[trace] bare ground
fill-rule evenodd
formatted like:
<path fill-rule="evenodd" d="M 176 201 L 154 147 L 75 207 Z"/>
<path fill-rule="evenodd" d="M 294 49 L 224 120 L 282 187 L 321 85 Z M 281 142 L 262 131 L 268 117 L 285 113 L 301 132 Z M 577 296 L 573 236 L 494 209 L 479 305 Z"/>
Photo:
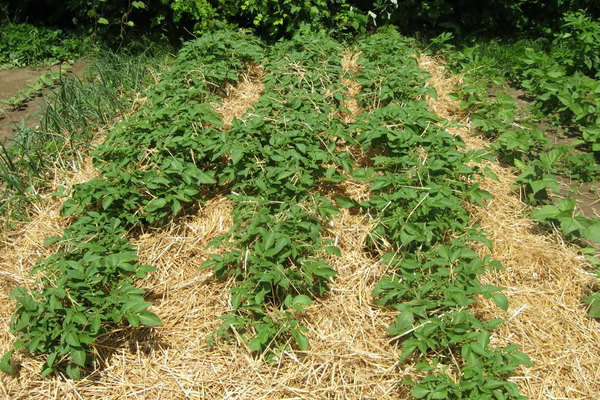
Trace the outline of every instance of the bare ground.
<path fill-rule="evenodd" d="M 15 126 L 19 126 L 23 123 L 28 127 L 34 127 L 39 124 L 41 104 L 39 97 L 29 101 L 21 107 L 15 109 L 8 105 L 0 103 L 0 137 L 0 143 L 1 143 L 13 137 L 16 131 Z M 49 71 L 56 72 L 60 70 L 61 65 L 56 65 L 48 69 L 28 67 L 5 70 L 0 70 L 0 99 L 9 99 L 15 95 L 21 90 L 25 89 L 34 83 L 38 77 Z M 77 62 L 71 66 L 68 74 L 82 77 L 86 67 L 86 62 Z M 36 97 L 42 94 L 38 93 Z"/>

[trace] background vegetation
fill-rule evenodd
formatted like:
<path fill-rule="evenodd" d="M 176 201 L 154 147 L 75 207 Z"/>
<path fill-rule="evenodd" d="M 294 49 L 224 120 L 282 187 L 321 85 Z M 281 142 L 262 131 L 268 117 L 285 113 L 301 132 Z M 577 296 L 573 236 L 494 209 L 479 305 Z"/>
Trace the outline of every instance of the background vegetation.
<path fill-rule="evenodd" d="M 351 32 L 360 31 L 387 23 L 393 23 L 405 32 L 422 31 L 426 32 L 447 30 L 462 34 L 482 33 L 491 34 L 512 34 L 517 30 L 521 32 L 544 32 L 558 27 L 564 13 L 584 9 L 592 18 L 600 14 L 600 4 L 593 0 L 552 0 L 548 1 L 530 0 L 505 1 L 491 0 L 430 0 L 426 1 L 406 0 L 307 0 L 301 3 L 290 0 L 175 0 L 145 1 L 71 0 L 62 1 L 52 0 L 41 3 L 31 0 L 6 0 L 2 6 L 6 19 L 67 28 L 79 28 L 112 35 L 120 35 L 129 30 L 139 34 L 155 32 L 172 37 L 188 32 L 198 33 L 228 24 L 255 29 L 261 35 L 272 38 L 288 35 L 303 27 Z"/>

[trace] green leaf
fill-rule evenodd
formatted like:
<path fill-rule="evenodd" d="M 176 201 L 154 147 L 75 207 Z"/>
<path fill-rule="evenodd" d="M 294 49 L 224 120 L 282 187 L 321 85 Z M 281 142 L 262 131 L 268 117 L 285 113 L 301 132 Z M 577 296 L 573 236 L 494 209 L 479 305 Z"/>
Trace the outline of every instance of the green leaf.
<path fill-rule="evenodd" d="M 323 279 L 328 281 L 330 278 L 337 275 L 336 271 L 326 266 L 325 267 L 321 267 L 317 268 L 312 271 L 315 275 Z"/>
<path fill-rule="evenodd" d="M 109 23 L 109 21 L 105 18 L 101 17 L 98 19 L 98 23 L 104 25 L 108 25 Z"/>
<path fill-rule="evenodd" d="M 350 208 L 359 207 L 358 203 L 354 200 L 348 197 L 343 196 L 341 197 L 336 197 L 335 200 L 339 207 L 344 208 Z"/>
<path fill-rule="evenodd" d="M 527 167 L 523 162 L 518 159 L 515 159 L 513 162 L 515 166 L 516 167 L 522 171 L 524 171 L 528 168 Z"/>
<path fill-rule="evenodd" d="M 65 201 L 61 210 L 61 215 L 64 216 L 69 216 L 75 214 L 78 210 L 79 206 L 77 202 L 73 199 L 69 199 Z"/>
<path fill-rule="evenodd" d="M 152 200 L 146 205 L 145 212 L 151 213 L 159 209 L 163 208 L 166 204 L 167 203 L 165 198 L 157 198 Z"/>
<path fill-rule="evenodd" d="M 91 321 L 90 328 L 90 332 L 94 334 L 96 334 L 101 330 L 102 326 L 102 322 L 100 318 L 96 316 L 94 316 Z"/>
<path fill-rule="evenodd" d="M 541 179 L 543 180 L 535 180 L 529 181 L 529 184 L 531 188 L 531 191 L 535 194 L 547 188 L 548 184 L 545 180 Z"/>
<path fill-rule="evenodd" d="M 195 169 L 192 176 L 194 176 L 198 181 L 198 183 L 203 184 L 216 184 L 217 182 L 215 178 L 207 173 L 199 169 Z"/>
<path fill-rule="evenodd" d="M 415 386 L 411 388 L 410 392 L 412 396 L 418 399 L 425 397 L 425 396 L 431 392 L 428 388 L 421 386 Z"/>
<path fill-rule="evenodd" d="M 86 352 L 81 349 L 77 349 L 73 348 L 75 349 L 71 349 L 70 353 L 71 359 L 74 362 L 78 365 L 84 367 L 86 363 Z"/>
<path fill-rule="evenodd" d="M 57 352 L 53 352 L 49 354 L 46 360 L 46 365 L 49 367 L 53 367 L 55 361 L 58 355 L 58 353 Z"/>
<path fill-rule="evenodd" d="M 72 379 L 74 380 L 78 380 L 81 378 L 81 374 L 80 367 L 75 364 L 70 363 L 66 368 L 67 375 Z"/>
<path fill-rule="evenodd" d="M 585 303 L 589 304 L 589 307 L 587 316 L 591 318 L 600 318 L 600 292 L 598 292 L 594 294 L 590 296 L 589 296 L 583 300 L 584 302 Z"/>
<path fill-rule="evenodd" d="M 306 306 L 310 306 L 312 303 L 312 301 L 310 297 L 306 295 L 300 294 L 302 295 L 298 295 L 293 299 L 292 304 Z"/>
<path fill-rule="evenodd" d="M 310 306 L 312 303 L 312 301 L 310 297 L 306 295 L 297 295 L 290 301 L 289 302 L 289 308 L 293 309 L 297 311 L 301 312 L 305 311 L 304 307 Z"/>
<path fill-rule="evenodd" d="M 261 338 L 259 337 L 254 337 L 248 344 L 248 348 L 252 351 L 260 351 L 262 348 L 263 343 Z"/>
<path fill-rule="evenodd" d="M 80 325 L 87 325 L 88 323 L 87 318 L 86 318 L 84 313 L 75 313 L 72 318 L 72 321 Z"/>
<path fill-rule="evenodd" d="M 293 329 L 291 333 L 296 342 L 296 343 L 301 351 L 305 351 L 308 349 L 309 343 L 309 342 L 307 338 L 302 332 L 297 329 Z"/>
<path fill-rule="evenodd" d="M 516 104 L 516 100 L 512 97 L 511 96 L 501 92 L 496 94 L 496 98 L 501 105 L 505 107 L 508 106 L 513 106 Z"/>
<path fill-rule="evenodd" d="M 387 330 L 387 333 L 393 336 L 404 334 L 407 331 L 412 328 L 412 326 L 414 323 L 414 316 L 412 312 L 408 310 L 405 310 L 398 314 L 394 322 L 390 326 Z"/>
<path fill-rule="evenodd" d="M 325 246 L 326 253 L 331 256 L 335 256 L 340 257 L 342 256 L 341 251 L 338 246 L 327 246 L 326 248 Z"/>
<path fill-rule="evenodd" d="M 172 215 L 177 215 L 177 214 L 181 208 L 181 203 L 176 199 L 174 199 L 171 204 Z"/>
<path fill-rule="evenodd" d="M 561 218 L 560 223 L 561 228 L 563 235 L 567 236 L 572 234 L 577 237 L 581 236 L 581 233 L 583 229 L 583 225 L 575 218 L 565 217 L 567 218 Z M 576 231 L 580 234 L 575 234 Z"/>
<path fill-rule="evenodd" d="M 246 294 L 245 293 L 241 291 L 238 291 L 231 295 L 231 302 L 232 306 L 234 309 L 238 309 L 244 298 L 242 297 Z"/>
<path fill-rule="evenodd" d="M 520 351 L 515 351 L 511 354 L 520 365 L 532 366 L 533 365 L 529 356 L 526 354 Z"/>
<path fill-rule="evenodd" d="M 242 158 L 244 153 L 243 152 L 243 148 L 240 146 L 236 146 L 238 147 L 234 147 L 230 156 L 230 159 L 233 164 L 237 164 Z"/>
<path fill-rule="evenodd" d="M 14 350 L 10 350 L 10 351 L 3 355 L 2 359 L 0 361 L 0 371 L 10 375 L 13 375 L 17 372 L 11 363 L 11 358 L 14 352 Z"/>
<path fill-rule="evenodd" d="M 102 208 L 105 210 L 107 210 L 113 202 L 114 201 L 114 197 L 112 196 L 106 196 L 102 201 Z"/>
<path fill-rule="evenodd" d="M 556 218 L 560 213 L 557 207 L 550 205 L 546 205 L 538 209 L 531 211 L 530 215 L 532 219 L 544 221 L 548 219 Z"/>
<path fill-rule="evenodd" d="M 81 344 L 80 343 L 77 333 L 74 331 L 69 331 L 65 336 L 65 341 L 70 345 L 76 347 L 80 347 Z"/>
<path fill-rule="evenodd" d="M 431 393 L 430 398 L 431 399 L 438 399 L 440 400 L 449 398 L 448 397 L 448 393 L 447 389 L 443 389 L 445 390 L 436 391 Z"/>
<path fill-rule="evenodd" d="M 509 306 L 509 302 L 507 296 L 502 293 L 498 292 L 493 294 L 492 293 L 492 298 L 496 305 L 500 308 L 505 311 L 507 311 Z"/>
<path fill-rule="evenodd" d="M 591 219 L 593 220 L 589 220 L 589 222 L 587 226 L 583 229 L 582 236 L 583 237 L 588 240 L 598 243 L 600 243 L 600 219 Z"/>
<path fill-rule="evenodd" d="M 155 313 L 149 311 L 145 311 L 139 314 L 139 319 L 142 325 L 147 326 L 161 326 L 162 324 L 161 320 L 160 319 Z"/>
<path fill-rule="evenodd" d="M 600 301 L 595 301 L 590 304 L 587 315 L 590 318 L 600 318 Z"/>
<path fill-rule="evenodd" d="M 52 295 L 49 300 L 49 304 L 52 311 L 55 311 L 63 309 L 63 306 L 56 296 Z"/>
<path fill-rule="evenodd" d="M 134 314 L 126 314 L 125 317 L 131 326 L 135 327 L 139 327 L 140 325 L 140 320 L 138 315 Z"/>

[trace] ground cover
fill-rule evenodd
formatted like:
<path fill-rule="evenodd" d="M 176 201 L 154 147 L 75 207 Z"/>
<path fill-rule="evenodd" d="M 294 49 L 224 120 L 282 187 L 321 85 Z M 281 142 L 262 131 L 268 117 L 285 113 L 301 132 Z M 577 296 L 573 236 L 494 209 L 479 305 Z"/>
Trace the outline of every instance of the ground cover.
<path fill-rule="evenodd" d="M 41 254 L 36 281 L 25 279 L 26 267 L 6 278 L 29 288 L 12 292 L 19 305 L 12 323 L 18 346 L 28 348 L 2 360 L 6 372 L 21 364 L 20 378 L 10 378 L 3 390 L 15 397 L 59 392 L 70 397 L 127 394 L 133 397 L 208 397 L 393 398 L 413 396 L 419 398 L 521 398 L 514 379 L 507 379 L 517 366 L 530 363 L 507 334 L 500 340 L 491 332 L 501 324 L 499 308 L 509 310 L 508 299 L 494 279 L 480 283 L 478 275 L 505 276 L 489 255 L 487 234 L 474 224 L 471 214 L 491 203 L 491 195 L 480 187 L 494 167 L 480 148 L 467 147 L 446 120 L 435 114 L 434 91 L 407 40 L 390 31 L 364 38 L 348 49 L 324 36 L 306 35 L 268 47 L 246 34 L 221 33 L 187 44 L 175 64 L 146 95 L 147 106 L 112 130 L 94 154 L 95 171 L 78 178 L 69 199 L 48 199 L 54 216 L 46 238 L 36 237 L 27 265 L 32 265 L 32 253 Z M 240 107 L 235 119 L 224 116 L 244 84 L 234 84 L 245 76 L 252 77 L 247 87 L 262 94 Z M 33 391 L 31 384 L 41 369 L 43 375 L 57 374 Z M 150 387 L 144 384 L 149 378 L 160 382 Z"/>

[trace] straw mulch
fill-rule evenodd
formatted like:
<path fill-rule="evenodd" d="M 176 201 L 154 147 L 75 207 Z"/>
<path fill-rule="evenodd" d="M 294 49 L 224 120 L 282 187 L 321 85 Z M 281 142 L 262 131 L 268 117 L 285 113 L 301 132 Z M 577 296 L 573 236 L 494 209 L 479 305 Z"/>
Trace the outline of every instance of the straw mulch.
<path fill-rule="evenodd" d="M 327 260 L 338 273 L 331 286 L 331 293 L 315 302 L 302 317 L 304 325 L 308 327 L 309 352 L 286 352 L 276 364 L 270 365 L 235 341 L 208 347 L 206 341 L 219 323 L 218 317 L 231 310 L 228 291 L 233 282 L 213 280 L 211 271 L 199 271 L 198 267 L 211 253 L 204 247 L 214 237 L 225 232 L 231 225 L 231 202 L 223 196 L 215 196 L 195 214 L 181 218 L 164 228 L 146 231 L 131 240 L 139 246 L 140 261 L 159 267 L 157 271 L 138 285 L 149 291 L 153 311 L 160 315 L 164 325 L 153 329 L 125 328 L 106 337 L 97 346 L 99 358 L 92 375 L 77 383 L 61 377 L 54 379 L 40 379 L 38 374 L 43 358 L 20 357 L 21 371 L 17 379 L 1 375 L 0 394 L 11 399 L 256 399 L 403 399 L 409 397 L 407 388 L 401 384 L 403 377 L 414 377 L 415 372 L 411 364 L 398 365 L 399 348 L 387 336 L 385 330 L 394 317 L 394 312 L 373 307 L 370 292 L 384 273 L 384 267 L 361 251 L 370 223 L 364 216 L 351 215 L 346 209 L 327 226 L 327 234 L 341 247 L 342 257 L 332 257 Z M 14 339 L 6 333 L 14 302 L 6 300 L 7 292 L 18 283 L 32 283 L 27 275 L 37 256 L 46 256 L 53 251 L 40 245 L 47 236 L 60 234 L 66 222 L 58 216 L 61 201 L 45 199 L 34 219 L 15 232 L 2 238 L 0 269 L 10 274 L 7 278 L 1 277 L 1 294 L 8 306 L 1 309 L 0 350 L 6 351 Z M 258 72 L 230 89 L 220 108 L 225 124 L 252 106 L 262 88 Z M 349 184 L 344 189 L 353 197 L 361 197 L 365 187 Z M 78 181 L 88 179 L 86 169 Z"/>
<path fill-rule="evenodd" d="M 247 111 L 250 105 L 258 101 L 262 92 L 264 85 L 262 84 L 263 70 L 262 65 L 258 64 L 249 63 L 245 72 L 241 74 L 236 85 L 228 85 L 225 89 L 226 94 L 221 103 L 214 103 L 212 104 L 216 111 L 220 114 L 223 125 L 227 129 L 231 126 L 231 122 L 236 118 L 242 118 L 243 114 Z"/>
<path fill-rule="evenodd" d="M 490 168 L 498 177 L 499 182 L 488 178 L 479 180 L 483 189 L 488 191 L 495 197 L 486 207 L 468 206 L 475 220 L 488 233 L 493 245 L 492 256 L 504 264 L 505 270 L 489 273 L 482 278 L 483 283 L 504 286 L 511 305 L 506 314 L 492 303 L 482 298 L 475 309 L 485 318 L 501 317 L 507 320 L 494 334 L 493 343 L 497 345 L 520 344 L 522 350 L 530 356 L 534 366 L 519 368 L 514 378 L 523 394 L 532 399 L 600 399 L 600 322 L 585 317 L 586 309 L 581 300 L 588 295 L 594 286 L 598 287 L 598 281 L 589 271 L 589 267 L 573 247 L 563 242 L 557 234 L 543 233 L 537 225 L 522 213 L 528 208 L 511 187 L 515 180 L 515 172 L 496 163 L 486 162 L 481 166 Z M 461 137 L 469 149 L 483 149 L 488 144 L 470 131 L 467 117 L 448 96 L 461 81 L 459 77 L 448 75 L 441 60 L 421 55 L 418 64 L 432 75 L 429 83 L 438 91 L 438 99 L 427 99 L 431 109 L 440 116 L 463 124 L 462 128 L 451 128 L 450 132 Z M 478 248 L 483 255 L 488 249 Z"/>
<path fill-rule="evenodd" d="M 357 63 L 359 57 L 359 53 L 355 53 L 345 48 L 341 61 L 341 64 L 346 76 L 342 77 L 341 81 L 346 88 L 345 93 L 346 97 L 342 104 L 348 111 L 342 113 L 342 121 L 345 123 L 350 123 L 355 121 L 355 117 L 364 111 L 358 103 L 357 97 L 361 93 L 362 87 L 358 81 L 351 78 L 360 72 L 360 69 Z"/>

